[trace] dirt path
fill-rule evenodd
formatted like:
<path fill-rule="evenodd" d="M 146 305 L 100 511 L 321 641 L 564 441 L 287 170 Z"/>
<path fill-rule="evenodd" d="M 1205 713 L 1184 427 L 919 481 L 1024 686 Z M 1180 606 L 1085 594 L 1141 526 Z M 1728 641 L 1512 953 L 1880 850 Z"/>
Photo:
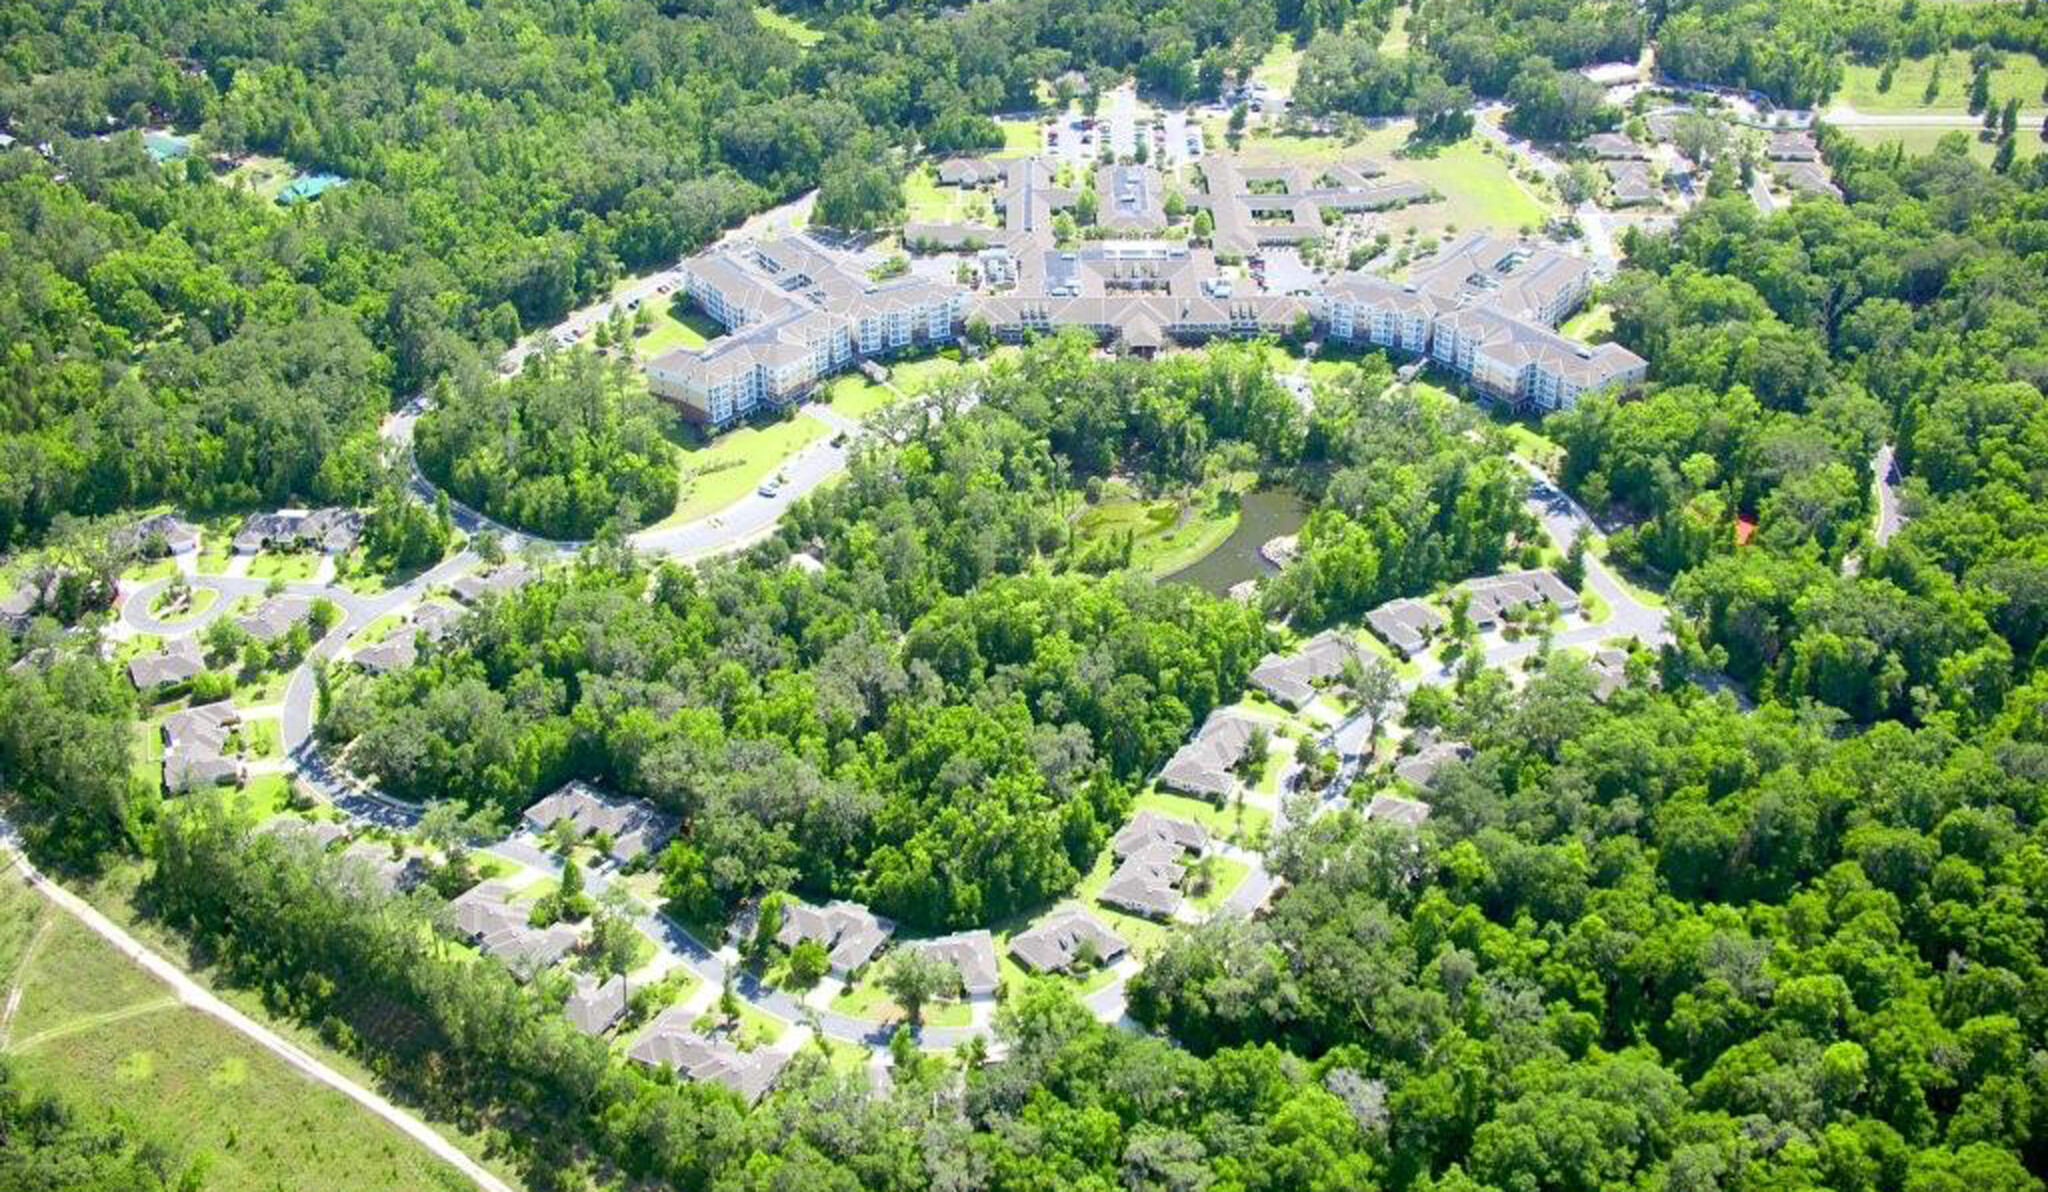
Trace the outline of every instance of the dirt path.
<path fill-rule="evenodd" d="M 515 1192 L 511 1185 L 489 1172 L 438 1132 L 377 1093 L 362 1086 L 211 993 L 172 962 L 160 956 L 81 899 L 40 875 L 10 841 L 0 844 L 33 889 L 60 910 L 72 916 L 135 963 L 171 987 L 179 1002 L 212 1016 L 245 1035 L 306 1076 L 347 1096 L 462 1172 L 479 1187 L 492 1192 Z"/>

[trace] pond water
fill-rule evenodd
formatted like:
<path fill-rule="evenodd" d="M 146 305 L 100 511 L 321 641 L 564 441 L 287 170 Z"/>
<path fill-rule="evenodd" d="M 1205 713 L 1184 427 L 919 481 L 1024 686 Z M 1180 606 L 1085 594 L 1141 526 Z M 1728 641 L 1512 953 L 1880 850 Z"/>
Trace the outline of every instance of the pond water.
<path fill-rule="evenodd" d="M 1258 551 L 1263 544 L 1274 537 L 1297 533 L 1307 517 L 1308 507 L 1293 491 L 1277 488 L 1257 491 L 1243 495 L 1239 522 L 1230 536 L 1212 552 L 1185 568 L 1164 578 L 1164 582 L 1189 582 L 1221 597 L 1234 585 L 1276 571 Z"/>

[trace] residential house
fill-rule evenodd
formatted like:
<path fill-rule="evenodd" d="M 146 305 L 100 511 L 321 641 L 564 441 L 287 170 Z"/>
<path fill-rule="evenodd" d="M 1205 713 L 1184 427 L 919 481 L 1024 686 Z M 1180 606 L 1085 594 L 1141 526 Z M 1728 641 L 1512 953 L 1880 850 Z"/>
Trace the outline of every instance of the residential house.
<path fill-rule="evenodd" d="M 1291 654 L 1266 656 L 1251 672 L 1249 681 L 1276 701 L 1291 708 L 1300 709 L 1315 699 L 1321 684 L 1341 675 L 1347 662 L 1353 660 L 1364 663 L 1363 648 L 1347 635 L 1334 629 L 1316 635 Z"/>
<path fill-rule="evenodd" d="M 502 881 L 486 881 L 471 889 L 449 903 L 458 934 L 486 954 L 504 962 L 521 981 L 559 962 L 578 944 L 581 929 L 561 922 L 541 929 L 530 925 L 531 906 L 515 900 L 513 887 Z"/>
<path fill-rule="evenodd" d="M 1410 738 L 1415 748 L 1397 761 L 1394 766 L 1394 774 L 1396 778 L 1418 788 L 1426 788 L 1443 766 L 1470 758 L 1474 752 L 1469 745 L 1459 741 L 1439 741 L 1425 732 Z"/>
<path fill-rule="evenodd" d="M 534 832 L 545 832 L 558 821 L 569 821 L 582 837 L 602 832 L 609 840 L 609 855 L 622 865 L 665 846 L 679 828 L 679 820 L 645 801 L 620 797 L 601 792 L 582 781 L 571 781 L 525 810 L 524 820 Z"/>
<path fill-rule="evenodd" d="M 1175 916 L 1184 898 L 1179 888 L 1186 872 L 1186 861 L 1207 850 L 1210 835 L 1200 824 L 1146 810 L 1138 812 L 1111 841 L 1112 853 L 1121 860 L 1100 895 L 1104 903 L 1141 915 L 1163 919 Z"/>
<path fill-rule="evenodd" d="M 564 1006 L 565 1014 L 578 1029 L 589 1035 L 601 1034 L 622 1018 L 628 1006 L 628 984 L 624 974 L 614 974 L 603 981 L 580 973 L 573 977 L 574 987 Z"/>
<path fill-rule="evenodd" d="M 196 551 L 200 544 L 200 532 L 197 527 L 171 513 L 162 513 L 143 518 L 115 535 L 115 545 L 145 556 L 177 555 Z"/>
<path fill-rule="evenodd" d="M 450 594 L 464 605 L 476 605 L 488 596 L 508 592 L 522 585 L 534 577 L 528 568 L 515 564 L 495 566 L 485 571 L 472 572 L 459 577 L 450 583 Z"/>
<path fill-rule="evenodd" d="M 160 652 L 135 656 L 130 662 L 127 670 L 132 683 L 139 692 L 147 693 L 186 682 L 206 670 L 202 648 L 196 635 L 172 639 Z"/>
<path fill-rule="evenodd" d="M 325 851 L 338 841 L 347 839 L 352 833 L 348 824 L 330 820 L 309 820 L 291 815 L 278 815 L 267 822 L 258 830 L 275 838 L 307 842 L 314 851 Z"/>
<path fill-rule="evenodd" d="M 1642 160 L 1647 158 L 1647 149 L 1628 136 L 1617 132 L 1601 132 L 1590 135 L 1581 141 L 1581 146 L 1595 158 L 1606 161 L 1619 160 Z"/>
<path fill-rule="evenodd" d="M 296 596 L 278 596 L 265 601 L 256 611 L 238 620 L 237 624 L 255 640 L 265 643 L 274 642 L 288 635 L 293 627 L 310 616 L 313 602 L 308 598 Z"/>
<path fill-rule="evenodd" d="M 794 898 L 787 898 L 782 905 L 782 920 L 775 939 L 787 949 L 807 940 L 816 941 L 826 949 L 831 972 L 842 979 L 849 979 L 869 962 L 896 928 L 892 921 L 874 914 L 865 906 L 842 900 L 815 907 Z"/>
<path fill-rule="evenodd" d="M 1374 796 L 1365 811 L 1365 819 L 1370 822 L 1388 823 L 1410 828 L 1418 827 L 1428 818 L 1431 809 L 1425 802 L 1385 793 Z"/>
<path fill-rule="evenodd" d="M 1643 161 L 1609 161 L 1603 165 L 1609 181 L 1608 202 L 1611 207 L 1620 208 L 1653 204 L 1662 201 L 1662 191 L 1650 166 Z"/>
<path fill-rule="evenodd" d="M 1461 586 L 1469 595 L 1467 610 L 1471 622 L 1483 632 L 1499 628 L 1510 613 L 1548 603 L 1564 613 L 1576 612 L 1581 604 L 1579 596 L 1550 569 L 1531 569 L 1501 573 L 1494 576 L 1468 580 Z"/>
<path fill-rule="evenodd" d="M 237 553 L 252 554 L 265 549 L 285 550 L 316 549 L 330 555 L 342 555 L 353 549 L 361 535 L 364 519 L 362 512 L 344 508 L 326 508 L 318 510 L 290 509 L 249 515 L 233 540 L 233 548 Z"/>
<path fill-rule="evenodd" d="M 219 785 L 241 785 L 246 779 L 246 771 L 240 759 L 227 753 L 228 742 L 242 721 L 231 701 L 222 701 L 181 710 L 166 717 L 161 728 L 164 744 L 162 769 L 165 789 L 172 794 Z"/>
<path fill-rule="evenodd" d="M 1141 810 L 1111 839 L 1112 852 L 1120 858 L 1135 854 L 1156 844 L 1167 844 L 1176 851 L 1199 855 L 1208 848 L 1210 837 L 1206 828 L 1192 821 L 1148 810 Z"/>
<path fill-rule="evenodd" d="M 1434 635 L 1445 623 L 1443 616 L 1420 601 L 1407 598 L 1397 598 L 1371 610 L 1365 616 L 1366 624 L 1382 641 L 1405 658 L 1412 658 L 1427 648 Z"/>
<path fill-rule="evenodd" d="M 650 1067 L 667 1067 L 694 1081 L 717 1083 L 752 1105 L 771 1088 L 790 1056 L 768 1048 L 744 1051 L 728 1041 L 711 1039 L 697 1033 L 691 1025 L 691 1015 L 678 1006 L 670 1006 L 627 1052 L 630 1059 Z"/>
<path fill-rule="evenodd" d="M 986 159 L 977 157 L 954 157 L 941 162 L 936 169 L 937 180 L 940 185 L 960 187 L 977 187 L 994 183 L 1001 178 L 1002 172 L 996 164 Z"/>
<path fill-rule="evenodd" d="M 1085 952 L 1099 965 L 1112 965 L 1129 951 L 1127 943 L 1096 916 L 1076 907 L 1055 912 L 1031 927 L 1012 936 L 1009 947 L 1011 954 L 1023 967 L 1038 973 L 1065 972 L 1072 970 Z"/>
<path fill-rule="evenodd" d="M 951 963 L 959 973 L 963 990 L 969 997 L 984 997 L 994 995 L 1000 983 L 999 964 L 991 934 L 985 930 L 973 930 L 907 944 L 903 946 Z"/>
<path fill-rule="evenodd" d="M 409 892 L 423 883 L 429 875 L 428 866 L 421 857 L 410 855 L 393 856 L 390 844 L 377 840 L 362 840 L 343 851 L 344 864 L 367 886 L 388 894 Z"/>
<path fill-rule="evenodd" d="M 1236 767 L 1242 760 L 1254 734 L 1271 729 L 1266 722 L 1239 712 L 1220 709 L 1211 713 L 1196 734 L 1167 761 L 1158 777 L 1160 787 L 1220 802 L 1237 790 Z"/>
<path fill-rule="evenodd" d="M 1815 162 L 1820 160 L 1821 154 L 1812 132 L 1803 130 L 1788 130 L 1771 133 L 1766 142 L 1765 151 L 1767 159 L 1776 162 Z"/>

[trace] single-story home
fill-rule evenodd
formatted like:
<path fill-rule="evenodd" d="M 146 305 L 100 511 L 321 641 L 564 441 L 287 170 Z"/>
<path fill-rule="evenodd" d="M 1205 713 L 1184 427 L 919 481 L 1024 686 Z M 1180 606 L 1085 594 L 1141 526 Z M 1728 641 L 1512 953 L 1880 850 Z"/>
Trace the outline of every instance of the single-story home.
<path fill-rule="evenodd" d="M 831 971 L 842 979 L 848 978 L 868 963 L 896 928 L 893 922 L 856 903 L 840 900 L 817 907 L 790 897 L 782 904 L 782 919 L 776 938 L 783 947 L 792 948 L 806 940 L 814 940 L 826 948 Z"/>
<path fill-rule="evenodd" d="M 159 652 L 137 656 L 129 661 L 128 671 L 131 681 L 137 690 L 145 693 L 188 681 L 206 669 L 201 645 L 195 635 L 172 640 Z"/>
<path fill-rule="evenodd" d="M 766 1048 L 744 1051 L 728 1041 L 711 1039 L 697 1033 L 691 1025 L 692 1017 L 679 1006 L 670 1006 L 628 1051 L 629 1058 L 650 1067 L 667 1067 L 694 1081 L 707 1081 L 723 1085 L 751 1105 L 770 1089 L 790 1057 L 785 1053 Z"/>
<path fill-rule="evenodd" d="M 545 832 L 559 821 L 568 820 L 582 837 L 602 832 L 610 839 L 609 855 L 619 863 L 628 863 L 646 853 L 658 851 L 676 834 L 680 821 L 646 801 L 609 795 L 579 780 L 573 780 L 526 809 L 523 819 L 535 832 Z"/>
<path fill-rule="evenodd" d="M 1411 658 L 1427 648 L 1432 637 L 1445 623 L 1443 616 L 1420 601 L 1407 598 L 1397 598 L 1371 610 L 1364 616 L 1368 627 L 1387 645 L 1405 658 Z"/>
<path fill-rule="evenodd" d="M 973 930 L 922 941 L 909 943 L 904 946 L 951 963 L 959 973 L 963 990 L 969 997 L 992 996 L 1000 984 L 998 959 L 991 934 L 985 930 Z"/>
<path fill-rule="evenodd" d="M 628 1003 L 628 984 L 623 974 L 614 974 L 604 981 L 578 973 L 574 979 L 574 989 L 564 1005 L 565 1014 L 577 1028 L 591 1035 L 601 1034 L 624 1016 Z"/>
<path fill-rule="evenodd" d="M 1076 907 L 1053 913 L 1037 924 L 1013 936 L 1008 944 L 1012 956 L 1025 968 L 1038 973 L 1063 972 L 1071 970 L 1085 951 L 1092 954 L 1095 964 L 1110 965 L 1128 952 L 1128 944 L 1097 917 Z"/>

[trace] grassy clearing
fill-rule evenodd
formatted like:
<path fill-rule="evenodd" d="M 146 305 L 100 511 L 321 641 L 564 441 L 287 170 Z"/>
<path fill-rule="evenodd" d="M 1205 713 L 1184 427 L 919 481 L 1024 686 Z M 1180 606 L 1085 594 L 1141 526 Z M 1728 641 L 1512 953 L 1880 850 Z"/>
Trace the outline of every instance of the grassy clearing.
<path fill-rule="evenodd" d="M 1130 566 L 1147 570 L 1156 577 L 1171 574 L 1197 562 L 1220 546 L 1236 528 L 1242 512 L 1233 487 L 1184 496 L 1144 499 L 1119 484 L 1107 491 L 1103 499 L 1081 511 L 1074 527 L 1079 542 L 1113 542 L 1128 534 L 1131 540 Z"/>
<path fill-rule="evenodd" d="M 862 1020 L 890 1024 L 903 1020 L 906 1016 L 903 1010 L 877 981 L 877 966 L 870 965 L 857 983 L 844 989 L 832 1001 L 830 1009 Z M 925 1007 L 924 1023 L 931 1026 L 966 1026 L 972 1023 L 972 1009 L 966 1001 L 946 1000 Z"/>
<path fill-rule="evenodd" d="M 237 732 L 245 755 L 252 758 L 264 759 L 278 757 L 281 752 L 281 721 L 274 717 L 260 717 L 245 720 Z"/>
<path fill-rule="evenodd" d="M 249 190 L 265 200 L 274 201 L 298 173 L 297 168 L 281 158 L 253 153 L 223 177 L 222 182 L 232 188 Z"/>
<path fill-rule="evenodd" d="M 262 823 L 287 810 L 291 794 L 290 777 L 283 773 L 267 773 L 252 776 L 243 788 L 224 792 L 223 799 L 227 806 L 252 823 Z"/>
<path fill-rule="evenodd" d="M 1409 8 L 1405 5 L 1395 9 L 1392 13 L 1388 29 L 1381 41 L 1379 48 L 1382 54 L 1405 54 L 1409 45 L 1408 28 Z"/>
<path fill-rule="evenodd" d="M 935 355 L 889 365 L 889 380 L 904 394 L 914 396 L 958 375 L 965 367 L 957 352 L 949 350 Z"/>
<path fill-rule="evenodd" d="M 379 615 L 354 637 L 352 644 L 359 648 L 382 641 L 405 622 L 405 617 L 402 613 L 392 612 Z"/>
<path fill-rule="evenodd" d="M 1004 146 L 993 156 L 1000 158 L 1031 156 L 1040 152 L 1043 144 L 1043 135 L 1040 124 L 1035 119 L 1007 119 L 997 121 L 1004 135 Z"/>
<path fill-rule="evenodd" d="M 992 223 L 994 219 L 992 200 L 987 193 L 976 189 L 940 185 L 934 167 L 928 164 L 908 172 L 902 186 L 906 204 L 906 222 L 961 223 Z"/>
<path fill-rule="evenodd" d="M 1922 156 L 1932 154 L 1943 138 L 1951 133 L 1960 132 L 1966 139 L 1969 155 L 1980 162 L 1988 164 L 1996 153 L 1996 142 L 1981 140 L 1974 130 L 1933 127 L 1913 128 L 1883 127 L 1839 127 L 1838 131 L 1858 144 L 1872 147 L 1889 144 L 1900 144 L 1908 155 Z M 2024 159 L 2044 152 L 2044 140 L 2038 127 L 2027 127 L 2024 123 L 2016 133 L 2016 158 Z"/>
<path fill-rule="evenodd" d="M 1604 342 L 1612 338 L 1613 314 L 1611 306 L 1602 302 L 1588 307 L 1566 321 L 1561 328 L 1561 334 L 1590 343 Z"/>
<path fill-rule="evenodd" d="M 172 993 L 67 916 L 61 916 L 10 876 L 0 883 L 0 975 L 21 982 L 22 1000 L 11 1038 L 21 1072 L 35 1086 L 61 1090 L 76 1106 L 119 1112 L 170 1153 L 176 1166 L 204 1158 L 207 1188 L 233 1192 L 336 1187 L 384 1192 L 458 1185 L 441 1162 L 337 1093 L 309 1082 L 246 1038 L 201 1013 L 178 1006 Z M 48 931 L 27 957 L 28 925 L 50 915 Z"/>
<path fill-rule="evenodd" d="M 642 360 L 651 359 L 672 350 L 701 348 L 726 332 L 717 323 L 699 310 L 683 296 L 678 295 L 664 308 L 650 303 L 652 323 L 648 331 L 635 340 L 634 350 Z"/>
<path fill-rule="evenodd" d="M 679 524 L 715 513 L 743 497 L 779 469 L 788 458 L 831 431 L 821 420 L 801 414 L 761 427 L 743 426 L 725 433 L 706 445 L 684 447 L 679 477 L 680 489 L 677 508 L 661 525 Z"/>
<path fill-rule="evenodd" d="M 1204 911 L 1213 911 L 1241 884 L 1249 872 L 1249 866 L 1243 862 L 1225 856 L 1210 856 L 1203 862 L 1210 867 L 1210 881 L 1207 889 L 1188 900 L 1197 908 Z"/>
<path fill-rule="evenodd" d="M 882 385 L 876 385 L 857 373 L 849 373 L 836 378 L 827 388 L 827 406 L 836 414 L 852 420 L 860 420 L 901 399 L 898 392 Z"/>
<path fill-rule="evenodd" d="M 232 546 L 229 533 L 208 533 L 202 536 L 202 543 L 195 565 L 196 571 L 201 574 L 219 574 L 224 573 L 233 557 Z"/>
<path fill-rule="evenodd" d="M 1927 111 L 1944 112 L 1967 112 L 1972 75 L 1969 52 L 1959 49 L 1923 58 L 1903 60 L 1897 65 L 1888 90 L 1877 89 L 1882 67 L 1845 63 L 1843 87 L 1836 98 L 1861 112 L 1880 113 Z M 1990 72 L 1990 94 L 1993 105 L 2001 105 L 2009 98 L 2017 98 L 2023 110 L 2040 104 L 2044 83 L 2048 83 L 2048 69 L 2030 53 L 2007 52 L 2002 55 L 2003 61 Z M 1927 85 L 1938 69 L 1937 93 L 1930 102 L 1927 98 Z"/>
<path fill-rule="evenodd" d="M 165 593 L 160 593 L 152 602 L 152 613 L 165 622 L 174 623 L 195 618 L 208 611 L 218 598 L 219 592 L 213 588 L 195 587 L 190 590 L 190 597 L 183 607 L 174 612 L 167 611 Z"/>
<path fill-rule="evenodd" d="M 1295 46 L 1291 34 L 1281 34 L 1252 72 L 1252 81 L 1291 94 L 1297 80 L 1303 51 Z"/>
<path fill-rule="evenodd" d="M 308 582 L 318 573 L 324 556 L 310 552 L 287 553 L 266 552 L 259 553 L 251 562 L 247 573 L 251 578 L 266 579 L 280 579 L 286 582 Z"/>
<path fill-rule="evenodd" d="M 170 556 L 131 565 L 122 571 L 121 579 L 136 583 L 145 583 L 169 577 L 177 572 L 176 560 Z"/>
<path fill-rule="evenodd" d="M 764 27 L 785 36 L 800 47 L 808 49 L 823 38 L 823 32 L 796 18 L 780 12 L 764 4 L 757 4 L 753 10 L 757 21 Z"/>

